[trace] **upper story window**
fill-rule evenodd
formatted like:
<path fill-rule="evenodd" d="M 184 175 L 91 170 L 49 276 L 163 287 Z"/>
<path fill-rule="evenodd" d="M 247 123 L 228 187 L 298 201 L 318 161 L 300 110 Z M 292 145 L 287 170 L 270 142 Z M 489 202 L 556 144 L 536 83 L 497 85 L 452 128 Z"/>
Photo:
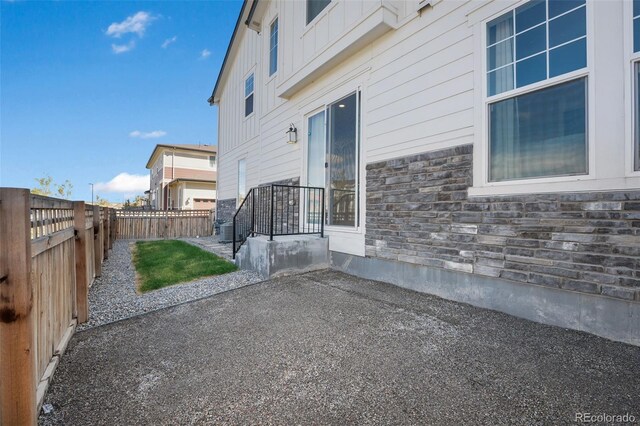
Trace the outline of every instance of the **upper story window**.
<path fill-rule="evenodd" d="M 328 6 L 331 0 L 306 0 L 306 7 L 307 11 L 306 18 L 306 23 L 308 24 Z"/>
<path fill-rule="evenodd" d="M 489 182 L 535 178 L 587 174 L 587 47 L 586 2 L 582 0 L 533 0 L 487 23 L 486 28 L 486 45 L 487 99 L 489 154 Z M 572 73 L 573 79 L 557 78 Z"/>
<path fill-rule="evenodd" d="M 633 82 L 635 89 L 634 103 L 633 107 L 635 112 L 634 115 L 634 170 L 640 171 L 640 61 L 638 61 L 633 64 Z"/>
<path fill-rule="evenodd" d="M 634 0 L 633 3 L 633 52 L 640 52 L 640 0 Z"/>
<path fill-rule="evenodd" d="M 278 17 L 273 22 L 270 27 L 270 36 L 269 59 L 269 76 L 273 75 L 277 70 L 278 50 Z"/>
<path fill-rule="evenodd" d="M 211 167 L 215 167 L 215 164 L 216 158 L 213 154 L 212 156 L 209 156 L 209 166 Z"/>
<path fill-rule="evenodd" d="M 489 96 L 495 95 L 586 67 L 587 63 L 586 44 L 586 4 L 584 0 L 533 0 L 501 16 L 487 24 L 487 83 Z"/>
<path fill-rule="evenodd" d="M 245 81 L 245 117 L 246 117 L 253 113 L 254 109 L 254 75 L 252 72 Z"/>
<path fill-rule="evenodd" d="M 633 72 L 632 70 L 634 93 L 634 102 L 633 106 L 634 114 L 634 133 L 633 142 L 634 162 L 633 169 L 636 171 L 640 171 L 640 60 L 638 60 L 638 52 L 640 52 L 640 0 L 633 0 L 633 49 L 635 61 L 633 64 Z"/>

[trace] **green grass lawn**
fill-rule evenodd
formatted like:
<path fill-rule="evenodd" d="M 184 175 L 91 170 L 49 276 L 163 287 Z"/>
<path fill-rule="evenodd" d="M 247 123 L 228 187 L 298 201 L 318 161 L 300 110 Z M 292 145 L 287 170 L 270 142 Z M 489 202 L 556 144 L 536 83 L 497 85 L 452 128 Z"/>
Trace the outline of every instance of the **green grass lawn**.
<path fill-rule="evenodd" d="M 138 276 L 139 291 L 146 292 L 182 282 L 187 282 L 205 276 L 219 275 L 237 270 L 235 265 L 213 254 L 182 241 L 172 240 L 162 240 L 158 241 L 136 241 L 133 260 Z"/>

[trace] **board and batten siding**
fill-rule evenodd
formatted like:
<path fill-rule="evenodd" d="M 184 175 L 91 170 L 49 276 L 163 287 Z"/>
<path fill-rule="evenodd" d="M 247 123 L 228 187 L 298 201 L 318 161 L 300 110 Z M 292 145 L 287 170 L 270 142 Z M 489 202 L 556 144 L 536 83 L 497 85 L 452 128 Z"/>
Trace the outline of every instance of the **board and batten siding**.
<path fill-rule="evenodd" d="M 304 114 L 344 95 L 344 87 L 360 87 L 362 91 L 362 162 L 379 161 L 394 156 L 416 153 L 447 146 L 471 143 L 473 138 L 473 56 L 472 29 L 467 24 L 467 14 L 474 8 L 466 1 L 439 2 L 419 17 L 412 2 L 391 2 L 399 11 L 400 27 L 385 34 L 338 65 L 287 100 L 278 97 L 276 87 L 309 59 L 332 43 L 325 28 L 331 27 L 334 40 L 356 23 L 368 10 L 379 5 L 380 1 L 334 1 L 310 25 L 306 27 L 304 2 L 270 1 L 263 16 L 262 35 L 245 28 L 240 32 L 239 51 L 228 66 L 230 72 L 221 92 L 219 114 L 220 126 L 219 199 L 235 198 L 237 191 L 237 160 L 247 158 L 247 187 L 297 176 L 304 176 L 303 167 L 306 137 Z M 278 72 L 268 77 L 268 37 L 263 35 L 275 17 L 279 20 Z M 253 68 L 255 75 L 255 114 L 248 119 L 244 118 L 244 79 Z M 285 132 L 290 122 L 298 128 L 298 144 L 286 145 Z"/>
<path fill-rule="evenodd" d="M 367 89 L 367 104 L 365 117 L 367 162 L 371 162 L 473 142 L 473 109 L 474 105 L 473 52 L 472 30 L 467 24 L 466 16 L 470 9 L 468 2 L 445 0 L 404 26 L 386 35 L 372 48 L 375 64 L 372 68 Z"/>

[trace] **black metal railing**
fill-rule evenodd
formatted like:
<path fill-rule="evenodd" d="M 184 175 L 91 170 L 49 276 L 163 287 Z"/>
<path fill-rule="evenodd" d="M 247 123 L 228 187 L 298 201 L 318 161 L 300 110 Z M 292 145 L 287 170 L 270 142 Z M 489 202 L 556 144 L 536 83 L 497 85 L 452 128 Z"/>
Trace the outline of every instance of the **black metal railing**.
<path fill-rule="evenodd" d="M 248 237 L 258 235 L 268 235 L 272 241 L 274 236 L 319 234 L 322 238 L 324 234 L 325 200 L 324 188 L 273 184 L 272 185 L 255 187 L 251 189 L 242 201 L 233 218 L 233 258 Z"/>

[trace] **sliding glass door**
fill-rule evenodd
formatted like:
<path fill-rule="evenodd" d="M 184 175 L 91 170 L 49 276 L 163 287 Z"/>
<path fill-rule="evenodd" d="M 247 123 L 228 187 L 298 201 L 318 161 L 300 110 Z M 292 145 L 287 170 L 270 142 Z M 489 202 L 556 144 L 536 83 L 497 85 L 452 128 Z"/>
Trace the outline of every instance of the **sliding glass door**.
<path fill-rule="evenodd" d="M 308 137 L 307 180 L 309 186 L 325 187 L 326 205 L 326 224 L 332 226 L 357 227 L 358 191 L 359 143 L 358 139 L 359 129 L 359 96 L 356 92 L 329 105 L 326 109 L 307 118 Z M 307 214 L 309 223 L 315 223 L 316 218 Z M 310 205 L 307 210 L 311 212 L 315 206 Z"/>

